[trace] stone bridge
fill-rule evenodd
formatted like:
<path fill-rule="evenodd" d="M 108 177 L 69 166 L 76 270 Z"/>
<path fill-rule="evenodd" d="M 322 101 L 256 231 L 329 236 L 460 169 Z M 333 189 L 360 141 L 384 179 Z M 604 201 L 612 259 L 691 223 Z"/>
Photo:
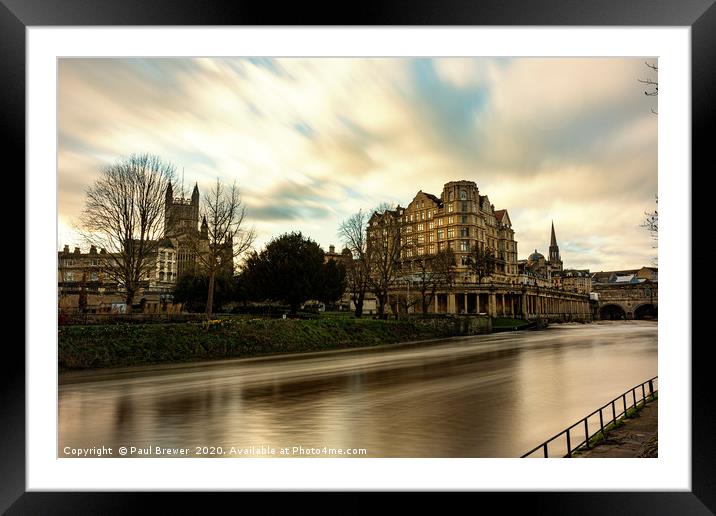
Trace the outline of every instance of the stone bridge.
<path fill-rule="evenodd" d="M 594 318 L 605 320 L 657 319 L 658 307 L 658 282 L 653 282 L 648 279 L 643 282 L 623 284 L 601 283 L 594 284 L 592 290 L 599 295 L 598 302 L 593 303 Z"/>

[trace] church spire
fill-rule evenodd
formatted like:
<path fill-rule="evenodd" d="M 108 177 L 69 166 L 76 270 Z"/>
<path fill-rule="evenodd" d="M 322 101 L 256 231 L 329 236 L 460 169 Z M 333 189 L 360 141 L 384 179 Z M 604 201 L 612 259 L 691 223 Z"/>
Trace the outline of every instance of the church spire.
<path fill-rule="evenodd" d="M 549 261 L 554 270 L 562 270 L 562 263 L 559 250 L 557 243 L 554 227 L 554 224 L 552 220 L 551 235 L 551 239 L 549 249 Z"/>
<path fill-rule="evenodd" d="M 192 205 L 194 205 L 198 206 L 199 202 L 199 194 L 198 183 L 195 183 L 195 185 L 192 193 L 191 200 Z"/>

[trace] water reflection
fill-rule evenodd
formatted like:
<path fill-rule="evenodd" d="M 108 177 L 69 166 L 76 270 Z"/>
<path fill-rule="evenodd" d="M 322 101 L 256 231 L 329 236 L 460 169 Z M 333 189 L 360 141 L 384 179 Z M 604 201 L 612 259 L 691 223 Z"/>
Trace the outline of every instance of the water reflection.
<path fill-rule="evenodd" d="M 424 344 L 254 360 L 236 360 L 213 363 L 146 367 L 98 373 L 62 375 L 59 393 L 59 455 L 64 457 L 64 447 L 85 448 L 95 446 L 112 447 L 114 456 L 119 446 L 220 446 L 226 449 L 250 446 L 336 448 L 365 448 L 369 457 L 516 457 L 633 385 L 657 374 L 657 325 L 650 322 L 609 323 L 557 325 L 543 332 L 521 332 L 452 339 Z"/>

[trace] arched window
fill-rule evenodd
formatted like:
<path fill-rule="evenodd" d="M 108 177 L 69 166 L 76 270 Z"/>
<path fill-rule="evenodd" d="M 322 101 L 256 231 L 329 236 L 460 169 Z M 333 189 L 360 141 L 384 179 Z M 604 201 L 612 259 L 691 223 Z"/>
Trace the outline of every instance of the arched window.
<path fill-rule="evenodd" d="M 467 200 L 467 192 L 465 190 L 461 190 L 460 193 L 460 200 Z"/>

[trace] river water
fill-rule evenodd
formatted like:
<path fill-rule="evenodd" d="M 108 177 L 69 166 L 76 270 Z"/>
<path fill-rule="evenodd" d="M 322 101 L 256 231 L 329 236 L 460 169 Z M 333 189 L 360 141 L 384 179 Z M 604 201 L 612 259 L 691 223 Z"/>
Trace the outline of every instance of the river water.
<path fill-rule="evenodd" d="M 142 367 L 60 375 L 58 457 L 72 457 L 80 449 L 91 450 L 103 447 L 107 456 L 120 456 L 120 447 L 127 447 L 127 457 L 150 456 L 189 456 L 218 457 L 281 457 L 282 450 L 292 457 L 356 455 L 367 457 L 518 457 L 628 389 L 657 375 L 657 323 L 642 321 L 556 324 L 543 331 L 526 331 L 447 339 L 427 343 L 257 359 Z"/>

